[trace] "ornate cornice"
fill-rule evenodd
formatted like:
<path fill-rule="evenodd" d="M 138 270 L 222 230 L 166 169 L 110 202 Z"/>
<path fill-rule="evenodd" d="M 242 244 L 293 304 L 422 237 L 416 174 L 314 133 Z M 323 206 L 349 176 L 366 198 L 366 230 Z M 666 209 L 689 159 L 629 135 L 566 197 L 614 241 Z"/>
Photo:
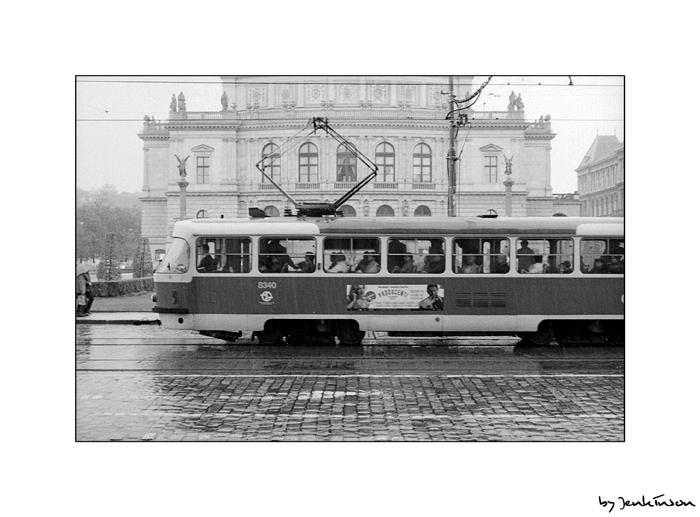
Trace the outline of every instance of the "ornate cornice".
<path fill-rule="evenodd" d="M 538 134 L 529 134 L 525 131 L 524 137 L 528 140 L 551 140 L 557 135 L 556 133 Z"/>
<path fill-rule="evenodd" d="M 213 197 L 211 196 L 219 197 L 226 196 L 239 195 L 243 192 L 235 190 L 237 191 L 218 191 L 196 192 L 187 191 L 186 194 L 187 198 L 194 197 Z M 181 192 L 177 191 L 168 191 L 164 194 L 168 197 L 179 197 Z"/>

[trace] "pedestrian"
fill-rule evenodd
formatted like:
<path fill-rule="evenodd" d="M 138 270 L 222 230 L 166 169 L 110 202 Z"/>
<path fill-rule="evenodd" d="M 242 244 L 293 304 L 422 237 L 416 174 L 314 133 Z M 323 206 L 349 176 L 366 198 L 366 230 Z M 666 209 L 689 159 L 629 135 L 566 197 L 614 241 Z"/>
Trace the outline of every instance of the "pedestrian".
<path fill-rule="evenodd" d="M 79 264 L 76 268 L 76 317 L 84 317 L 88 315 L 94 298 L 94 295 L 92 291 L 92 286 L 89 275 L 89 267 L 83 264 Z"/>

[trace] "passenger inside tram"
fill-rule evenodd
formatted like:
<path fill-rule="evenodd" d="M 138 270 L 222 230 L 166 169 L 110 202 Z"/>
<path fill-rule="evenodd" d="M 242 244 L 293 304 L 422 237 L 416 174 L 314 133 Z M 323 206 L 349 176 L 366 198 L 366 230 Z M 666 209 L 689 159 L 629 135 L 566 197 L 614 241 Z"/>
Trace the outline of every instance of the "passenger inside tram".
<path fill-rule="evenodd" d="M 316 270 L 315 257 L 314 253 L 306 253 L 304 261 L 297 264 L 299 270 L 303 273 L 312 273 Z"/>
<path fill-rule="evenodd" d="M 347 262 L 346 256 L 341 253 L 331 253 L 331 265 L 327 269 L 327 273 L 346 273 L 350 271 L 350 266 Z"/>
<path fill-rule="evenodd" d="M 496 257 L 496 263 L 493 269 L 493 273 L 499 274 L 503 274 L 508 273 L 510 269 L 507 256 L 505 254 L 501 254 Z"/>
<path fill-rule="evenodd" d="M 480 257 L 476 257 L 475 255 L 466 255 L 465 258 L 464 265 L 460 272 L 466 274 L 478 274 L 483 272 L 483 268 L 480 262 L 481 262 Z"/>

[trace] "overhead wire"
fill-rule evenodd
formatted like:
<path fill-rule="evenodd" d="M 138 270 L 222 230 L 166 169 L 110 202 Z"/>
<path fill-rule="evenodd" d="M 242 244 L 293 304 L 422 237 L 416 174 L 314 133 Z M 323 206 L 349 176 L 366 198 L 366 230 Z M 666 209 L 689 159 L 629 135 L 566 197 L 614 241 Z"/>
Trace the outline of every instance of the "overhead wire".
<path fill-rule="evenodd" d="M 197 80 L 191 81 L 180 79 L 170 81 L 146 79 L 128 80 L 78 79 L 77 84 L 99 83 L 128 84 L 170 84 L 174 85 L 187 84 L 197 84 L 217 86 L 254 85 L 306 85 L 310 86 L 327 85 L 356 86 L 389 86 L 393 85 L 404 86 L 418 86 L 422 85 L 435 86 L 447 86 L 448 82 L 430 82 L 426 81 L 416 82 L 407 82 L 387 81 L 383 82 L 351 81 L 314 82 L 310 80 L 302 82 L 296 81 L 240 81 L 230 82 L 218 80 L 214 81 L 205 81 Z M 572 87 L 624 87 L 624 84 L 571 84 L 569 77 L 624 77 L 622 76 L 567 76 L 563 75 L 551 77 L 562 77 L 564 82 L 560 83 L 533 82 L 529 83 L 523 82 L 509 82 L 493 83 L 494 86 L 514 86 L 518 85 L 527 86 Z M 493 77 L 511 77 L 509 76 L 489 76 Z M 314 76 L 299 76 L 306 78 Z M 468 77 L 480 77 L 479 75 Z M 322 78 L 327 76 L 318 76 Z"/>

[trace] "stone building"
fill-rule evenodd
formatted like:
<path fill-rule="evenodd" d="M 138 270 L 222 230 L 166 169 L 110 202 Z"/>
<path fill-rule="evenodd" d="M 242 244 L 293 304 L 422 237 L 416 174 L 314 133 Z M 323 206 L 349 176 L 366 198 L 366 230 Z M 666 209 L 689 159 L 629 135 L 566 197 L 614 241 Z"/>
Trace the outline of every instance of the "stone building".
<path fill-rule="evenodd" d="M 187 111 L 184 93 L 172 98 L 168 120 L 158 122 L 147 116 L 140 136 L 144 145 L 144 181 L 142 195 L 142 234 L 149 239 L 156 259 L 166 249 L 170 233 L 180 214 L 178 160 L 187 158 L 186 217 L 247 217 L 249 208 L 257 207 L 272 215 L 282 215 L 294 206 L 255 167 L 264 155 L 281 149 L 282 155 L 266 171 L 298 202 L 333 202 L 371 171 L 323 130 L 307 135 L 302 131 L 312 117 L 327 117 L 330 126 L 380 167 L 376 178 L 341 208 L 346 216 L 366 217 L 383 216 L 447 216 L 447 156 L 449 147 L 448 76 L 222 76 L 221 110 L 209 112 Z M 552 196 L 550 151 L 553 134 L 549 115 L 526 121 L 523 101 L 514 91 L 502 111 L 461 111 L 469 121 L 459 129 L 456 146 L 457 164 L 456 216 L 476 216 L 492 209 L 505 216 L 505 158 L 512 159 L 512 216 L 550 216 L 560 211 L 574 216 L 571 200 Z M 457 100 L 468 98 L 478 87 L 471 76 L 455 76 L 454 89 Z"/>
<path fill-rule="evenodd" d="M 581 207 L 581 216 L 624 216 L 624 145 L 613 135 L 597 135 L 593 143 L 576 170 L 578 177 L 578 188 L 580 193 Z"/>

